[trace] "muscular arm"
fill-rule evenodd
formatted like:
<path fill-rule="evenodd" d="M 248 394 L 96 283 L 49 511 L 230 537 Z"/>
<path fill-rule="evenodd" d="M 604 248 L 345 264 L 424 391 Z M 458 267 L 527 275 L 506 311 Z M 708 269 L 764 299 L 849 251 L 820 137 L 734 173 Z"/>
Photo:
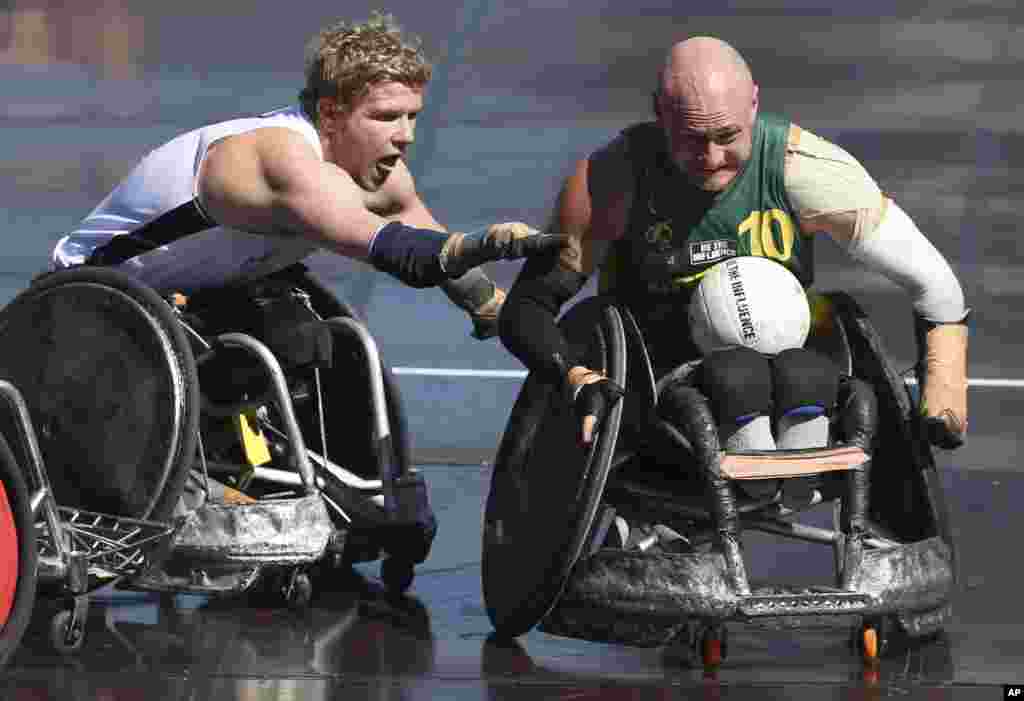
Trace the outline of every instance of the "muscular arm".
<path fill-rule="evenodd" d="M 966 369 L 967 337 L 965 300 L 960 284 L 946 260 L 896 203 L 885 197 L 861 165 L 842 149 L 794 126 L 791 130 L 785 170 L 786 191 L 803 230 L 807 232 L 825 231 L 856 260 L 904 288 L 910 296 L 917 319 L 919 349 L 924 365 L 922 409 L 930 421 L 944 427 L 932 436 L 933 442 L 945 447 L 955 447 L 961 443 L 967 426 L 967 384 Z"/>
<path fill-rule="evenodd" d="M 562 383 L 575 360 L 569 356 L 568 345 L 555 323 L 560 308 L 582 288 L 588 278 L 603 261 L 610 243 L 623 236 L 629 204 L 632 199 L 632 179 L 624 139 L 620 137 L 588 158 L 577 163 L 574 171 L 566 180 L 559 195 L 552 221 L 552 228 L 569 236 L 569 243 L 558 256 L 533 259 L 525 265 L 510 292 L 500 317 L 499 328 L 503 344 L 532 371 L 538 372 L 554 383 Z"/>
<path fill-rule="evenodd" d="M 504 290 L 497 287 L 480 267 L 475 267 L 457 278 L 441 282 L 440 288 L 451 302 L 469 315 L 473 325 L 473 336 L 481 340 L 490 338 L 497 334 L 497 318 L 505 298 Z M 418 195 L 411 175 L 403 162 L 400 162 L 384 187 L 382 194 L 387 200 L 387 219 L 400 221 L 407 225 L 437 231 L 448 231 L 445 227 L 436 220 L 426 205 Z"/>
<path fill-rule="evenodd" d="M 493 225 L 483 236 L 450 235 L 439 225 L 416 194 L 411 176 L 402 162 L 396 166 L 384 187 L 375 193 L 365 193 L 342 168 L 322 161 L 299 134 L 284 128 L 265 128 L 226 138 L 211 147 L 199 173 L 196 190 L 204 210 L 216 223 L 256 234 L 302 237 L 343 256 L 362 259 L 416 288 L 442 284 L 487 261 L 523 257 L 555 249 L 563 243 L 559 237 L 541 236 L 525 224 L 514 222 Z M 480 283 L 480 276 L 473 274 L 469 279 Z"/>
<path fill-rule="evenodd" d="M 277 236 L 293 236 L 307 238 L 329 250 L 348 257 L 366 259 L 373 234 L 386 223 L 385 219 L 366 208 L 361 191 L 349 175 L 335 165 L 320 160 L 310 145 L 292 130 L 274 127 L 260 129 L 223 139 L 211 148 L 201 168 L 197 185 L 198 197 L 207 213 L 220 224 L 248 232 Z"/>
<path fill-rule="evenodd" d="M 808 233 L 825 232 L 854 258 L 868 269 L 883 275 L 906 290 L 918 315 L 934 323 L 962 322 L 966 312 L 963 294 L 958 280 L 943 256 L 893 201 L 885 197 L 875 182 L 860 163 L 842 149 L 796 126 L 791 129 L 785 169 L 786 191 L 803 230 Z"/>

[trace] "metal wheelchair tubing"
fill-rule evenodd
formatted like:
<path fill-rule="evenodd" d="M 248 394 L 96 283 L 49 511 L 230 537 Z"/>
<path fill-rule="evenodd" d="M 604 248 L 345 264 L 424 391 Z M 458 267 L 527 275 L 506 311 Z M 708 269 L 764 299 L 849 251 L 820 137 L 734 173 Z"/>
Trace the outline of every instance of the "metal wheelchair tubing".
<path fill-rule="evenodd" d="M 262 362 L 271 380 L 271 392 L 277 403 L 284 423 L 284 427 L 292 446 L 304 490 L 307 495 L 317 493 L 314 471 L 306 453 L 306 449 L 291 401 L 286 379 L 279 363 L 276 358 L 266 345 L 249 335 L 240 333 L 224 333 L 213 338 L 213 345 L 238 348 L 249 352 Z M 224 408 L 214 404 L 210 404 L 217 410 Z M 230 406 L 238 408 L 236 404 Z"/>
<path fill-rule="evenodd" d="M 11 383 L 5 380 L 0 380 L 0 394 L 14 412 L 20 440 L 31 463 L 30 481 L 33 488 L 30 504 L 34 516 L 41 507 L 49 531 L 60 560 L 60 569 L 65 570 L 69 566 L 70 554 L 68 543 L 60 536 L 64 532 L 60 523 L 57 507 L 36 437 L 32 428 L 30 414 L 26 403 L 20 391 Z"/>
<path fill-rule="evenodd" d="M 376 434 L 374 438 L 379 441 L 389 437 L 391 432 L 386 402 L 379 351 L 376 344 L 365 325 L 353 319 L 342 317 L 333 317 L 322 322 L 330 327 L 346 334 L 354 335 L 363 347 L 367 364 L 368 376 L 370 380 Z"/>

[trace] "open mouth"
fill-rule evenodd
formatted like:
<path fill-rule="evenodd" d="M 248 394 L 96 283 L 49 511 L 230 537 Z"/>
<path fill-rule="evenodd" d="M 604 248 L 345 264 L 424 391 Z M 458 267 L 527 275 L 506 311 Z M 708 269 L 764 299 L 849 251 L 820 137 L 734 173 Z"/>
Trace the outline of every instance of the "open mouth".
<path fill-rule="evenodd" d="M 392 155 L 394 156 L 389 156 L 379 159 L 378 164 L 383 170 L 389 171 L 393 169 L 397 164 L 402 157 L 399 155 Z"/>

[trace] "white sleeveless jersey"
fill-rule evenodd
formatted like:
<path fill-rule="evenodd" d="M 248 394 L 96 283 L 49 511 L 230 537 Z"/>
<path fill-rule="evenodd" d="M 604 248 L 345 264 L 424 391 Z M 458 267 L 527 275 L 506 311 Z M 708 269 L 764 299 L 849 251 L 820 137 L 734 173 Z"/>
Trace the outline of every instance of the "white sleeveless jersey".
<path fill-rule="evenodd" d="M 129 232 L 160 215 L 190 200 L 196 195 L 197 175 L 210 146 L 219 139 L 265 127 L 283 127 L 297 130 L 323 159 L 322 147 L 316 129 L 299 106 L 291 106 L 255 117 L 225 121 L 182 134 L 146 155 L 132 171 L 70 234 L 59 240 L 53 252 L 53 266 L 58 269 L 83 263 L 92 251 L 115 236 Z M 191 235 L 125 262 L 118 266 L 161 292 L 180 291 L 187 292 L 263 276 L 299 261 L 318 249 L 317 245 L 306 240 L 253 234 L 225 227 L 215 227 Z"/>

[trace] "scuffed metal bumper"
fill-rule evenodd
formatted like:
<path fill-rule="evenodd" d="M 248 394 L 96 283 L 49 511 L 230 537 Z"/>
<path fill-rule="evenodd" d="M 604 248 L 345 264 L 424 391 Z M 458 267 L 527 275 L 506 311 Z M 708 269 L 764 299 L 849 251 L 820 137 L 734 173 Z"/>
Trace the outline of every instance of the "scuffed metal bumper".
<path fill-rule="evenodd" d="M 937 536 L 886 550 L 865 550 L 859 567 L 855 566 L 851 574 L 851 589 L 868 594 L 872 599 L 872 612 L 881 614 L 908 611 L 921 611 L 937 608 L 947 601 L 954 588 L 954 578 L 951 548 Z"/>
<path fill-rule="evenodd" d="M 287 565 L 311 562 L 322 557 L 329 543 L 334 527 L 323 499 L 317 494 L 301 498 L 265 500 L 249 504 L 207 504 L 186 515 L 171 544 L 172 555 L 177 558 L 218 563 Z"/>
<path fill-rule="evenodd" d="M 692 554 L 651 553 L 606 549 L 580 561 L 574 569 L 559 600 L 540 624 L 541 631 L 569 637 L 647 647 L 667 644 L 689 620 L 742 621 L 860 615 L 867 616 L 895 614 L 912 635 L 924 631 L 919 627 L 905 625 L 918 612 L 928 612 L 929 630 L 942 623 L 949 614 L 947 603 L 954 586 L 950 548 L 938 537 L 883 550 L 866 550 L 859 563 L 852 563 L 850 590 L 757 591 L 741 596 L 730 583 L 725 559 L 720 553 Z"/>

